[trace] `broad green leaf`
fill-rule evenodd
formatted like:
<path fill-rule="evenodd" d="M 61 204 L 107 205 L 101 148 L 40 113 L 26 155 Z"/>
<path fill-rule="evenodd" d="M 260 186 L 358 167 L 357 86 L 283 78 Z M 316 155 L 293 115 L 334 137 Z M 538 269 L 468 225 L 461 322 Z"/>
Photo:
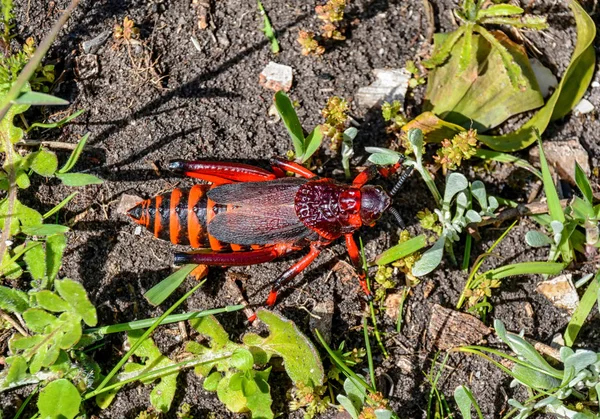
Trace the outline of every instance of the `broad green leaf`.
<path fill-rule="evenodd" d="M 252 369 L 254 364 L 254 360 L 252 354 L 249 350 L 242 348 L 238 348 L 240 349 L 235 350 L 231 357 L 231 365 L 235 368 L 242 371 L 248 371 Z"/>
<path fill-rule="evenodd" d="M 144 294 L 144 296 L 149 303 L 155 306 L 162 304 L 183 282 L 187 277 L 198 265 L 190 264 L 183 266 L 153 287 Z"/>
<path fill-rule="evenodd" d="M 47 94 L 39 92 L 30 91 L 21 93 L 17 99 L 13 102 L 14 104 L 25 105 L 47 106 L 50 105 L 67 105 L 70 103 L 63 99 Z"/>
<path fill-rule="evenodd" d="M 349 414 L 352 419 L 358 419 L 359 417 L 360 410 L 362 407 L 362 405 L 358 406 L 358 410 L 354 402 L 348 397 L 341 394 L 336 395 L 336 399 L 344 409 Z"/>
<path fill-rule="evenodd" d="M 49 177 L 53 175 L 56 171 L 58 167 L 58 160 L 56 154 L 50 151 L 42 149 L 41 150 L 30 154 L 31 163 L 30 161 L 30 167 L 33 171 L 41 176 Z"/>
<path fill-rule="evenodd" d="M 294 323 L 276 314 L 260 308 L 257 312 L 258 318 L 268 326 L 270 334 L 265 338 L 255 334 L 247 334 L 243 340 L 246 345 L 257 346 L 266 351 L 274 353 L 283 359 L 286 372 L 294 383 L 302 383 L 313 386 L 322 385 L 324 378 L 323 367 L 319 355 L 312 343 L 298 329 Z"/>
<path fill-rule="evenodd" d="M 370 155 L 368 159 L 370 162 L 376 165 L 380 166 L 395 165 L 399 160 L 401 156 L 388 153 L 376 153 Z"/>
<path fill-rule="evenodd" d="M 5 358 L 6 362 L 9 367 L 4 380 L 0 380 L 0 389 L 7 388 L 11 386 L 11 384 L 16 384 L 23 380 L 27 375 L 28 366 L 27 362 L 23 357 L 19 356 L 13 356 Z"/>
<path fill-rule="evenodd" d="M 27 265 L 27 270 L 31 275 L 33 279 L 38 280 L 43 280 L 45 276 L 46 270 L 46 259 L 45 261 L 46 254 L 43 246 L 36 246 L 32 247 L 24 254 L 23 259 Z"/>
<path fill-rule="evenodd" d="M 386 265 L 411 254 L 421 249 L 427 245 L 427 240 L 425 235 L 420 235 L 407 241 L 394 246 L 385 251 L 376 257 L 375 262 L 378 265 Z"/>
<path fill-rule="evenodd" d="M 471 413 L 472 401 L 472 395 L 469 389 L 466 386 L 462 385 L 456 388 L 454 392 L 454 398 L 456 403 L 460 410 L 463 419 L 472 419 Z"/>
<path fill-rule="evenodd" d="M 275 106 L 293 142 L 295 152 L 297 157 L 304 157 L 306 149 L 305 146 L 305 139 L 301 124 L 291 101 L 287 95 L 282 90 L 275 93 Z"/>
<path fill-rule="evenodd" d="M 64 166 L 56 173 L 63 174 L 69 172 L 74 167 L 77 162 L 90 135 L 89 131 L 83 136 L 77 144 L 76 148 L 72 152 Z"/>
<path fill-rule="evenodd" d="M 14 120 L 15 116 L 24 112 L 31 106 L 29 105 L 12 105 L 4 117 L 0 122 L 0 131 L 6 135 L 7 135 L 11 142 L 14 144 L 20 141 L 23 137 L 23 131 L 21 128 L 14 126 Z M 4 141 L 0 141 L 0 151 L 4 151 Z"/>
<path fill-rule="evenodd" d="M 17 200 L 15 203 L 15 213 L 20 222 L 24 226 L 38 226 L 43 223 L 43 219 L 40 213 L 35 210 L 24 205 Z"/>
<path fill-rule="evenodd" d="M 576 163 L 575 172 L 575 177 L 576 183 L 582 194 L 587 203 L 591 205 L 593 204 L 593 192 L 588 178 L 583 170 L 580 166 L 578 162 L 574 162 Z"/>
<path fill-rule="evenodd" d="M 47 237 L 46 242 L 46 277 L 51 283 L 57 276 L 62 263 L 62 257 L 67 244 L 66 237 L 62 234 L 58 234 Z"/>
<path fill-rule="evenodd" d="M 275 417 L 271 409 L 272 400 L 270 393 L 270 387 L 267 381 L 268 375 L 270 368 L 267 370 L 254 373 L 254 380 L 247 382 L 254 387 L 254 391 L 249 391 L 248 386 L 244 386 L 243 394 L 245 394 L 247 401 L 247 405 L 253 418 L 273 418 Z"/>
<path fill-rule="evenodd" d="M 454 172 L 449 174 L 446 180 L 446 189 L 445 187 L 443 202 L 444 200 L 444 206 L 449 206 L 451 202 L 455 195 L 462 191 L 466 189 L 469 185 L 468 181 L 465 176 L 456 172 Z"/>
<path fill-rule="evenodd" d="M 84 287 L 79 283 L 69 279 L 55 281 L 55 286 L 60 296 L 72 307 L 72 311 L 81 317 L 88 326 L 95 326 L 97 323 L 97 316 L 95 307 L 89 300 Z"/>
<path fill-rule="evenodd" d="M 104 181 L 93 175 L 82 173 L 67 173 L 63 174 L 57 172 L 56 177 L 60 179 L 64 185 L 74 187 L 85 186 L 95 184 L 100 184 Z"/>
<path fill-rule="evenodd" d="M 52 328 L 56 327 L 59 321 L 55 316 L 42 309 L 38 308 L 32 308 L 27 310 L 23 314 L 23 318 L 28 328 L 32 331 L 36 333 L 48 333 L 47 329 L 48 327 Z"/>
<path fill-rule="evenodd" d="M 542 108 L 537 111 L 535 115 L 518 130 L 501 136 L 491 136 L 479 135 L 478 139 L 495 150 L 508 152 L 515 151 L 528 147 L 537 139 L 535 128 L 542 134 L 551 120 L 559 119 L 566 115 L 582 98 L 593 76 L 595 65 L 595 53 L 593 42 L 595 38 L 596 30 L 595 23 L 576 0 L 569 0 L 569 5 L 575 17 L 577 32 L 577 42 L 568 67 L 555 91 Z"/>
<path fill-rule="evenodd" d="M 542 106 L 544 102 L 523 47 L 513 43 L 503 32 L 494 32 L 493 39 L 499 42 L 504 50 L 493 47 L 481 35 L 473 34 L 470 46 L 465 46 L 466 37 L 461 39 L 454 47 L 447 63 L 431 71 L 428 76 L 426 99 L 424 110 L 431 111 L 446 121 L 468 128 L 474 128 L 480 133 L 495 127 L 514 115 Z M 513 85 L 507 73 L 503 56 L 504 51 L 509 54 L 515 65 L 523 75 L 524 89 L 519 89 Z M 434 39 L 436 44 L 444 38 L 444 34 L 436 34 Z M 463 56 L 470 51 L 468 57 Z M 470 57 L 469 63 L 464 61 Z"/>
<path fill-rule="evenodd" d="M 24 170 L 20 169 L 19 168 L 16 172 L 15 177 L 15 182 L 20 189 L 25 189 L 29 188 L 30 184 L 30 180 L 28 175 Z"/>
<path fill-rule="evenodd" d="M 306 137 L 305 144 L 305 150 L 304 154 L 302 158 L 302 163 L 306 162 L 317 150 L 320 146 L 322 142 L 323 136 L 322 131 L 320 126 L 316 126 L 310 134 Z"/>
<path fill-rule="evenodd" d="M 23 227 L 21 230 L 23 233 L 32 236 L 47 236 L 59 234 L 63 234 L 69 231 L 69 227 L 57 224 L 44 224 L 37 226 Z"/>
<path fill-rule="evenodd" d="M 234 374 L 227 374 L 218 384 L 217 391 L 217 395 L 220 401 L 232 412 L 237 413 L 246 412 L 249 410 L 246 399 L 240 390 L 234 390 L 231 385 L 231 379 Z"/>
<path fill-rule="evenodd" d="M 151 338 L 147 338 L 135 351 L 135 355 L 143 359 L 143 364 L 132 363 L 132 362 L 125 364 L 125 373 L 136 371 L 145 373 L 176 364 L 171 360 L 162 354 L 156 346 Z M 152 406 L 161 412 L 166 413 L 169 411 L 177 388 L 177 381 L 178 371 L 161 376 L 159 383 L 156 384 L 150 394 L 150 399 Z M 128 332 L 128 339 L 131 346 L 138 340 L 144 332 L 142 329 Z M 141 381 L 146 385 L 151 383 L 154 379 L 147 381 Z"/>
<path fill-rule="evenodd" d="M 48 290 L 43 290 L 33 294 L 35 297 L 38 305 L 42 308 L 48 311 L 55 312 L 62 312 L 70 310 L 70 305 L 63 299 L 54 293 Z"/>
<path fill-rule="evenodd" d="M 69 349 L 78 343 L 82 335 L 81 318 L 75 314 L 70 312 L 65 312 L 60 315 L 59 320 L 62 322 L 61 333 L 57 335 L 56 342 L 57 346 L 64 350 Z"/>
<path fill-rule="evenodd" d="M 29 308 L 29 300 L 27 294 L 22 291 L 4 286 L 0 286 L 0 309 L 7 311 L 11 313 L 22 313 Z"/>
<path fill-rule="evenodd" d="M 219 383 L 220 382 L 222 378 L 222 374 L 219 372 L 214 371 L 216 372 L 211 373 L 208 377 L 206 377 L 203 383 L 203 388 L 208 391 L 216 391 Z"/>
<path fill-rule="evenodd" d="M 358 400 L 357 408 L 360 409 L 360 408 L 364 402 L 366 394 L 367 389 L 360 382 L 356 380 L 351 377 L 347 377 L 344 382 L 343 386 L 345 392 L 348 397 L 352 396 Z M 365 377 L 359 374 L 356 375 L 365 381 Z"/>
<path fill-rule="evenodd" d="M 444 251 L 445 237 L 441 236 L 432 247 L 422 254 L 421 258 L 416 262 L 412 269 L 412 274 L 417 277 L 425 275 L 433 271 L 441 262 L 443 255 Z"/>
<path fill-rule="evenodd" d="M 525 237 L 525 241 L 529 246 L 534 247 L 541 247 L 550 246 L 553 242 L 547 235 L 535 230 L 532 230 L 527 232 Z"/>
<path fill-rule="evenodd" d="M 46 387 L 41 390 L 37 404 L 41 419 L 73 419 L 78 415 L 81 402 L 81 397 L 76 387 L 71 382 L 66 379 L 59 379 L 49 383 Z"/>

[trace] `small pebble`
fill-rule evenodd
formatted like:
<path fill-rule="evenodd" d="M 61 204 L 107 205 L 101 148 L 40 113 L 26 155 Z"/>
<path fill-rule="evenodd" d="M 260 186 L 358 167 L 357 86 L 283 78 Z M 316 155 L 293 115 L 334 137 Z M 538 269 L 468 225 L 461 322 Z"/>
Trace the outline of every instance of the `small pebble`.
<path fill-rule="evenodd" d="M 573 110 L 573 115 L 578 116 L 583 115 L 591 112 L 594 110 L 594 106 L 590 101 L 586 99 L 582 99 L 575 107 Z"/>

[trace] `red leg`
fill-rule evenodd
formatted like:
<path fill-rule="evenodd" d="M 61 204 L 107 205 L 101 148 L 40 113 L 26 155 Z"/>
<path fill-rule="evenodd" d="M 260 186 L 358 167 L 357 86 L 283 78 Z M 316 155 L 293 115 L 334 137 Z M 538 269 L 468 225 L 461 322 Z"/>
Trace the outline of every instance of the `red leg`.
<path fill-rule="evenodd" d="M 198 178 L 212 182 L 216 180 L 218 184 L 236 182 L 256 182 L 272 180 L 276 178 L 276 175 L 266 170 L 249 165 L 237 163 L 210 162 L 200 161 L 196 161 L 174 160 L 169 163 L 169 169 L 182 172 L 187 176 Z"/>
<path fill-rule="evenodd" d="M 299 261 L 281 274 L 274 282 L 271 290 L 266 302 L 267 306 L 273 306 L 276 302 L 278 291 L 286 284 L 298 275 L 302 271 L 309 266 L 320 253 L 322 246 L 311 244 L 310 252 Z"/>
<path fill-rule="evenodd" d="M 313 172 L 299 164 L 277 157 L 273 157 L 270 162 L 273 170 L 279 177 L 285 176 L 285 171 L 289 171 L 294 173 L 302 177 L 307 178 L 314 178 L 318 176 Z"/>
<path fill-rule="evenodd" d="M 363 186 L 377 175 L 377 170 L 375 166 L 369 166 L 369 167 L 357 175 L 353 181 L 353 186 L 359 188 Z"/>
<path fill-rule="evenodd" d="M 352 234 L 346 234 L 345 237 L 347 247 L 349 255 L 354 265 L 358 272 L 359 278 L 359 282 L 361 287 L 365 293 L 368 299 L 372 299 L 372 294 L 368 288 L 366 280 L 366 275 L 364 271 L 360 256 L 358 247 L 354 239 Z"/>
<path fill-rule="evenodd" d="M 248 251 L 244 252 L 220 253 L 213 252 L 201 253 L 176 253 L 174 257 L 174 263 L 178 265 L 191 263 L 195 264 L 225 266 L 240 266 L 253 265 L 268 262 L 295 249 L 296 248 L 288 244 L 281 244 L 265 249 Z"/>

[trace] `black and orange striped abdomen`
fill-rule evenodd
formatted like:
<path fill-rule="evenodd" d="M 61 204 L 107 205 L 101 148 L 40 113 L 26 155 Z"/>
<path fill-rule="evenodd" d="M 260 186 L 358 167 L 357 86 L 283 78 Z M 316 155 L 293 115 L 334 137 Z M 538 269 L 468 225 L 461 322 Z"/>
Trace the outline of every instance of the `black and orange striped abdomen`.
<path fill-rule="evenodd" d="M 190 245 L 195 248 L 209 247 L 210 243 L 206 227 L 214 213 L 206 195 L 212 185 L 197 184 L 190 189 L 181 189 L 177 188 L 171 191 L 141 202 L 128 211 L 128 215 L 137 223 L 143 226 L 153 233 L 158 238 L 170 241 L 174 244 Z M 206 210 L 211 207 L 211 214 Z"/>

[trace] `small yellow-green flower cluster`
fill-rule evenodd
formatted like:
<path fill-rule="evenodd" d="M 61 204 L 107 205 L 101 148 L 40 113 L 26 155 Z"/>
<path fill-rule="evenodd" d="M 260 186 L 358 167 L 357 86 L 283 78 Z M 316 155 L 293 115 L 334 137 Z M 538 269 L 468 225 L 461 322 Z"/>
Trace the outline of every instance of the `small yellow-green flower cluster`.
<path fill-rule="evenodd" d="M 423 75 L 412 60 L 408 60 L 405 65 L 405 69 L 410 73 L 412 77 L 409 81 L 409 87 L 414 88 L 419 85 L 425 84 L 426 80 Z"/>
<path fill-rule="evenodd" d="M 343 133 L 346 127 L 346 122 L 348 119 L 348 114 L 349 108 L 348 103 L 345 99 L 335 96 L 329 98 L 326 107 L 322 110 L 321 115 L 325 118 L 325 122 L 322 126 L 322 130 L 325 135 L 331 139 L 331 149 L 336 152 L 339 148 L 343 139 Z"/>
<path fill-rule="evenodd" d="M 318 18 L 324 22 L 321 30 L 323 38 L 338 40 L 345 40 L 344 32 L 344 28 L 341 24 L 344 18 L 345 9 L 348 3 L 348 0 L 330 0 L 324 5 L 318 5 L 315 9 Z"/>
<path fill-rule="evenodd" d="M 417 213 L 417 218 L 420 224 L 424 229 L 432 231 L 438 236 L 442 235 L 443 227 L 439 222 L 438 215 L 434 213 L 432 213 L 429 209 L 425 208 L 424 210 Z"/>
<path fill-rule="evenodd" d="M 309 31 L 300 30 L 299 32 L 297 41 L 302 47 L 301 54 L 305 56 L 312 55 L 321 55 L 325 52 L 325 48 L 318 43 L 313 32 Z"/>
<path fill-rule="evenodd" d="M 302 383 L 298 383 L 297 387 L 292 390 L 291 396 L 292 400 L 289 404 L 290 410 L 295 411 L 301 408 L 305 409 L 304 419 L 311 419 L 317 415 L 325 412 L 328 408 L 330 400 L 329 396 L 322 397 L 328 386 L 320 386 L 313 388 Z"/>
<path fill-rule="evenodd" d="M 434 158 L 443 168 L 444 172 L 448 170 L 454 170 L 461 165 L 462 161 L 470 159 L 475 154 L 477 146 L 477 131 L 472 129 L 461 132 L 455 135 L 452 140 L 444 139 L 441 144 L 443 146 L 437 150 L 437 154 Z"/>
<path fill-rule="evenodd" d="M 492 289 L 500 287 L 501 283 L 498 279 L 492 279 L 483 277 L 474 283 L 474 287 L 470 289 L 465 290 L 464 294 L 467 299 L 467 306 L 472 307 L 485 300 L 492 295 Z"/>

